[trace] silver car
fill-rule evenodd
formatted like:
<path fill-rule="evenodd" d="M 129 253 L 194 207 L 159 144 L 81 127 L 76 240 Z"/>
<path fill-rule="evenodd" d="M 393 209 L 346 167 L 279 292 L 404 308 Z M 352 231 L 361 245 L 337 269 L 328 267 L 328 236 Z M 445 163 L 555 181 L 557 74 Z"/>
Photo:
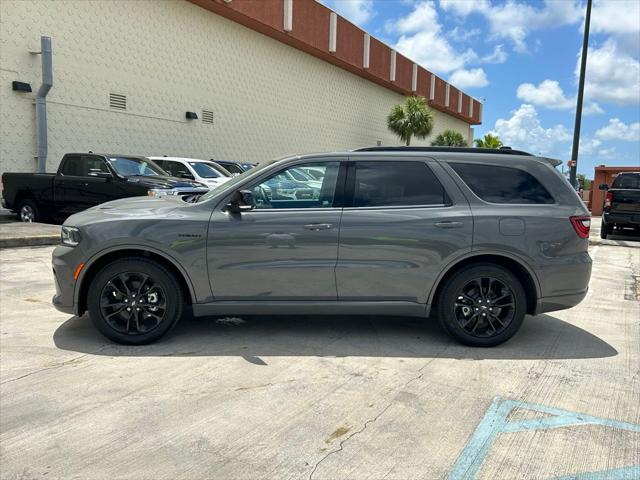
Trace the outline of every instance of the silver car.
<path fill-rule="evenodd" d="M 592 265 L 587 249 L 590 220 L 586 207 L 555 167 L 558 162 L 513 150 L 400 147 L 396 148 L 376 147 L 359 151 L 295 156 L 263 164 L 206 193 L 197 203 L 185 203 L 178 198 L 131 198 L 106 203 L 69 217 L 62 228 L 62 241 L 52 254 L 57 291 L 52 303 L 61 311 L 81 316 L 86 310 L 97 328 L 107 337 L 119 343 L 143 344 L 158 340 L 178 322 L 187 303 L 196 316 L 258 314 L 364 314 L 436 317 L 449 334 L 468 346 L 495 346 L 515 335 L 526 316 L 575 306 L 586 296 Z M 308 168 L 323 173 L 318 195 L 291 195 L 291 186 L 272 181 L 291 169 Z"/>

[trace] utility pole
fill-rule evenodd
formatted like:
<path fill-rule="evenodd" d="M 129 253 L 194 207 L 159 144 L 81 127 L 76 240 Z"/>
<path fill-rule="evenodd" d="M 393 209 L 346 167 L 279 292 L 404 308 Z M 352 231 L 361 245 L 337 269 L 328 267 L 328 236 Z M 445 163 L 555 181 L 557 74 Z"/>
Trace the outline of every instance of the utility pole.
<path fill-rule="evenodd" d="M 579 145 L 581 122 L 584 90 L 586 67 L 589 34 L 592 0 L 587 0 L 587 7 L 585 19 L 583 45 L 582 49 L 580 75 L 578 89 L 573 143 L 570 167 L 570 183 L 575 189 L 577 185 L 576 179 Z"/>

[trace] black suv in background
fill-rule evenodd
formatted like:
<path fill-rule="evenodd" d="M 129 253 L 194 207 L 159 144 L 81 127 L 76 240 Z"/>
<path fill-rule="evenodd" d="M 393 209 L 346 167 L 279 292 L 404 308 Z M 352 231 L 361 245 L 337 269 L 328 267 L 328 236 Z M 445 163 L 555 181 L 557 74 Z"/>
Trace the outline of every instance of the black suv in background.
<path fill-rule="evenodd" d="M 38 222 L 51 218 L 66 217 L 72 214 L 111 200 L 136 196 L 170 196 L 199 195 L 208 192 L 208 186 L 193 180 L 171 177 L 154 162 L 145 157 L 109 154 L 79 153 L 69 153 L 64 156 L 56 174 L 20 173 L 3 173 L 2 178 L 3 187 L 2 196 L 2 206 L 18 213 L 19 219 L 26 222 Z"/>
<path fill-rule="evenodd" d="M 600 184 L 599 190 L 606 190 L 601 227 L 601 238 L 606 239 L 608 235 L 612 234 L 614 229 L 635 228 L 638 232 L 640 229 L 640 172 L 626 172 L 620 174 L 615 178 L 611 187 L 606 184 Z"/>

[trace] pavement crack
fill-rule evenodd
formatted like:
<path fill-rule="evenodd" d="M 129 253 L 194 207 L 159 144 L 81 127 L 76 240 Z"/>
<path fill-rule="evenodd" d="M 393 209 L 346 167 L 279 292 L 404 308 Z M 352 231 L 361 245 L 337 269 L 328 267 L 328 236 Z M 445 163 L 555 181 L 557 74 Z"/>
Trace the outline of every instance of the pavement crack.
<path fill-rule="evenodd" d="M 66 361 L 53 365 L 41 368 L 20 376 L 7 380 L 0 382 L 0 385 L 11 383 L 42 372 L 63 367 L 76 362 L 90 355 L 96 354 L 108 348 L 114 347 L 113 345 L 109 344 L 103 346 L 97 350 L 80 355 L 72 358 Z"/>
<path fill-rule="evenodd" d="M 335 454 L 343 451 L 345 445 L 349 440 L 365 431 L 369 424 L 376 422 L 393 404 L 398 395 L 395 395 L 382 410 L 372 418 L 365 421 L 361 429 L 354 432 L 340 442 L 338 448 L 329 452 L 320 459 L 314 466 L 307 480 L 312 480 L 313 476 L 319 467 L 326 459 Z M 427 362 L 416 372 L 417 374 L 405 382 L 398 390 L 402 391 L 409 385 L 414 382 L 421 379 L 424 375 L 424 371 L 431 363 L 440 358 L 449 347 L 450 346 L 446 346 L 435 356 Z"/>

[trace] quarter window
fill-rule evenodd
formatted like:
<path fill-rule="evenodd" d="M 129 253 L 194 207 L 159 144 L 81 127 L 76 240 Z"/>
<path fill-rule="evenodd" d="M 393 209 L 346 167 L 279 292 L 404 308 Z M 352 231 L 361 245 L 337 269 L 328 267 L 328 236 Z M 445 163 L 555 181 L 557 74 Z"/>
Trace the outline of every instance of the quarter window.
<path fill-rule="evenodd" d="M 551 204 L 555 203 L 554 199 L 543 185 L 537 179 L 527 172 L 516 168 L 477 164 L 451 163 L 450 165 L 475 194 L 483 200 L 492 203 L 515 204 Z"/>
<path fill-rule="evenodd" d="M 389 161 L 356 161 L 355 186 L 353 207 L 403 206 L 441 205 L 450 203 L 444 188 L 429 167 L 423 162 Z"/>
<path fill-rule="evenodd" d="M 312 167 L 323 172 L 323 179 L 318 181 L 306 175 L 298 176 L 300 166 L 294 166 L 278 171 L 252 188 L 255 209 L 310 208 L 328 208 L 333 206 L 339 167 L 341 162 L 326 162 L 322 163 L 314 163 Z"/>

